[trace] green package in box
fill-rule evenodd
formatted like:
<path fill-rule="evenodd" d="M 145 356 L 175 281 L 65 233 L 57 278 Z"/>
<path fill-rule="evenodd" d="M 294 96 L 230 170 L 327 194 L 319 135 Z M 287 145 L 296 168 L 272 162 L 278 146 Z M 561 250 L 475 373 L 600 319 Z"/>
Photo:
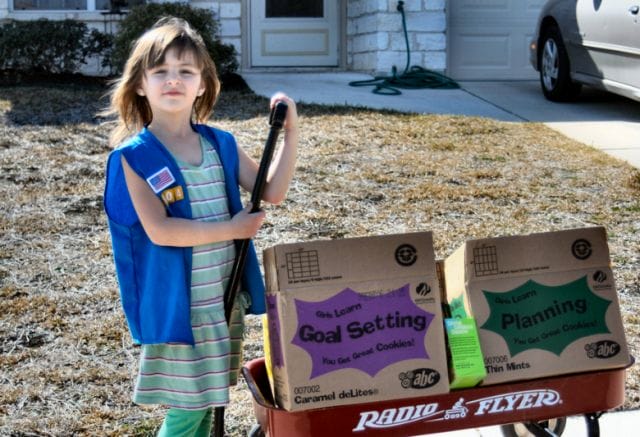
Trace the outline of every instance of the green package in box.
<path fill-rule="evenodd" d="M 486 372 L 477 329 L 475 319 L 471 317 L 463 318 L 448 318 L 444 319 L 450 355 L 450 389 L 456 389 L 476 386 L 486 376 Z"/>

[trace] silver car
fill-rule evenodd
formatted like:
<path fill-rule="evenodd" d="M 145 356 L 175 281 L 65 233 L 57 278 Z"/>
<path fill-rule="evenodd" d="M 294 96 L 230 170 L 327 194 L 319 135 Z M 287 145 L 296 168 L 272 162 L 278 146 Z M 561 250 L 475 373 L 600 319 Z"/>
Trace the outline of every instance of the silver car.
<path fill-rule="evenodd" d="M 549 0 L 544 5 L 539 16 L 535 35 L 530 44 L 530 60 L 534 68 L 539 71 L 542 90 L 546 98 L 553 101 L 566 101 L 575 98 L 579 93 L 583 84 L 608 91 L 640 101 L 640 0 Z"/>

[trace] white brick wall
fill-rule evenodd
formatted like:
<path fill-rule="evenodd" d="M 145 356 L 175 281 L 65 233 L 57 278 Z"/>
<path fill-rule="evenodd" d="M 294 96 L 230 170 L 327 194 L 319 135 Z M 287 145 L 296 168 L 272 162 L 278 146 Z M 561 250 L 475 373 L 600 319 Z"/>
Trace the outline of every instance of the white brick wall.
<path fill-rule="evenodd" d="M 9 12 L 9 0 L 0 0 L 0 20 L 1 20 L 7 17 Z"/>
<path fill-rule="evenodd" d="M 236 50 L 239 65 L 241 61 L 242 41 L 242 36 L 241 19 L 243 11 L 242 8 L 242 0 L 221 0 L 217 1 L 205 0 L 181 0 L 186 2 L 195 7 L 199 7 L 212 12 L 219 23 L 218 31 L 220 38 L 224 43 L 233 45 Z M 148 0 L 151 1 L 168 1 L 166 0 Z"/>
<path fill-rule="evenodd" d="M 444 11 L 445 9 L 446 0 L 423 0 L 423 10 L 431 10 Z"/>
<path fill-rule="evenodd" d="M 398 0 L 347 0 L 347 66 L 348 70 L 362 71 L 375 74 L 388 74 L 394 64 L 402 73 L 407 61 L 406 45 L 402 25 L 402 14 L 397 10 Z M 443 72 L 446 67 L 446 39 L 445 35 L 446 25 L 445 0 L 405 0 L 404 7 L 411 57 L 411 64 Z"/>
<path fill-rule="evenodd" d="M 228 2 L 224 3 L 221 3 L 220 6 L 219 16 L 223 19 L 231 19 L 240 20 L 241 16 L 242 8 L 240 2 Z"/>
<path fill-rule="evenodd" d="M 423 4 L 424 0 L 404 0 L 404 8 L 405 12 L 411 12 L 420 11 L 424 10 Z M 394 11 L 397 7 L 397 0 L 389 0 L 388 3 L 389 10 Z"/>

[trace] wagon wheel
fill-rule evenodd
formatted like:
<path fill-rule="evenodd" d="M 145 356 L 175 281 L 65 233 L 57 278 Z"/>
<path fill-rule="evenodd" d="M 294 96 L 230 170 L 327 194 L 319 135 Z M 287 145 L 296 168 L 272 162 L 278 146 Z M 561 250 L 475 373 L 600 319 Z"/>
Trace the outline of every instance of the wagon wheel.
<path fill-rule="evenodd" d="M 562 435 L 566 425 L 566 418 L 563 417 L 536 422 L 517 423 L 506 425 L 502 425 L 501 429 L 505 437 L 541 437 L 558 436 Z"/>
<path fill-rule="evenodd" d="M 259 424 L 257 424 L 252 427 L 248 434 L 248 437 L 265 437 L 266 435 L 264 431 L 262 429 Z"/>

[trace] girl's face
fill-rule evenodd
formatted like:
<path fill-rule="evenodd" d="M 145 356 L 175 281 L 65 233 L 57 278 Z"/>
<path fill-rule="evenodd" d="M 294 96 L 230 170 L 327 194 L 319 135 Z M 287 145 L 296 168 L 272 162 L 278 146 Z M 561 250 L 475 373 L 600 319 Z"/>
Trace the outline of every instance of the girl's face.
<path fill-rule="evenodd" d="M 201 76 L 201 71 L 192 52 L 185 50 L 179 59 L 177 49 L 169 48 L 165 54 L 163 63 L 145 71 L 141 86 L 137 90 L 138 94 L 146 96 L 154 116 L 163 113 L 167 115 L 186 115 L 190 117 L 194 101 L 199 96 L 205 91 Z"/>

